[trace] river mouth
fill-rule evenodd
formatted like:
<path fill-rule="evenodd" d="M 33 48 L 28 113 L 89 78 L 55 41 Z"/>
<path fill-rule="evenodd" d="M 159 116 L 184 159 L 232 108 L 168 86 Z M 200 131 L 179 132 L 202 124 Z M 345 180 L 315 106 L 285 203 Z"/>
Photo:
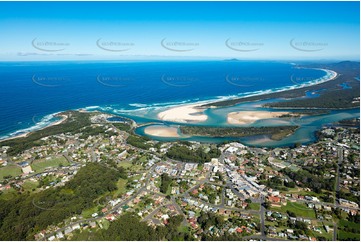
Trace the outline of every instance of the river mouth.
<path fill-rule="evenodd" d="M 279 117 L 261 118 L 249 123 L 240 125 L 230 124 L 227 120 L 228 113 L 246 109 L 249 113 L 256 112 L 263 114 L 266 112 L 275 112 L 275 109 L 265 108 L 261 107 L 264 101 L 256 102 L 237 105 L 231 107 L 217 108 L 209 108 L 203 112 L 209 117 L 206 121 L 195 123 L 185 123 L 162 121 L 157 121 L 162 123 L 158 124 L 143 122 L 142 126 L 135 129 L 134 132 L 139 135 L 146 136 L 157 141 L 168 142 L 181 140 L 186 141 L 194 141 L 208 143 L 221 143 L 229 141 L 236 141 L 248 146 L 259 147 L 291 147 L 297 144 L 308 144 L 316 141 L 315 132 L 325 126 L 345 119 L 358 118 L 361 116 L 358 108 L 343 110 L 334 110 L 325 112 L 321 110 L 319 114 L 295 116 L 291 115 L 303 110 L 289 110 L 285 109 L 279 110 L 285 113 L 292 114 L 285 117 Z M 217 137 L 193 135 L 186 135 L 181 132 L 181 126 L 221 127 L 273 127 L 298 126 L 298 128 L 291 134 L 278 140 L 273 139 L 268 135 L 257 134 L 244 137 Z M 155 135 L 163 129 L 171 130 L 172 135 L 168 136 L 164 135 Z M 149 134 L 147 130 L 152 129 L 156 133 Z M 130 117 L 136 120 L 138 117 Z"/>

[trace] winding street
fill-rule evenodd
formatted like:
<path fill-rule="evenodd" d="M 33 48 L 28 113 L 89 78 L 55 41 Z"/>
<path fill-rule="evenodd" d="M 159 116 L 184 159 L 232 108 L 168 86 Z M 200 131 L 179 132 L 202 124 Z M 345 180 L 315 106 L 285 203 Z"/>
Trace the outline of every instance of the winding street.
<path fill-rule="evenodd" d="M 73 226 L 73 225 L 83 223 L 87 223 L 89 222 L 98 220 L 103 218 L 110 214 L 114 213 L 116 211 L 121 207 L 125 205 L 132 200 L 141 193 L 146 190 L 146 186 L 147 186 L 151 176 L 155 168 L 155 164 L 149 171 L 146 177 L 145 181 L 146 181 L 144 186 L 141 187 L 138 191 L 133 194 L 128 198 L 117 205 L 106 213 L 102 215 L 95 218 L 91 218 L 87 219 L 79 220 L 75 222 L 73 222 L 61 228 L 60 228 L 53 232 L 46 234 L 42 240 L 46 240 L 50 237 L 58 233 L 58 232 L 62 232 L 66 229 Z"/>

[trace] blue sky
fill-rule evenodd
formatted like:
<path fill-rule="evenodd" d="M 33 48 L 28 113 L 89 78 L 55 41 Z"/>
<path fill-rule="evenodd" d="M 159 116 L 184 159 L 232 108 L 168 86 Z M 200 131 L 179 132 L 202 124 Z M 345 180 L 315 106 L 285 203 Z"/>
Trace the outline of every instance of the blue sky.
<path fill-rule="evenodd" d="M 317 59 L 359 59 L 360 46 L 359 17 L 359 2 L 0 2 L 0 60 L 72 60 L 111 59 L 184 58 L 222 58 L 290 60 Z"/>

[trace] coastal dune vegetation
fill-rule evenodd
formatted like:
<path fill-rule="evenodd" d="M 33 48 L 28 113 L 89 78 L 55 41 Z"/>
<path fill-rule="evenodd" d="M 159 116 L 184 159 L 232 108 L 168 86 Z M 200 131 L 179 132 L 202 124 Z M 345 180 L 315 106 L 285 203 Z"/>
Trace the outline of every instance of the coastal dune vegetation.
<path fill-rule="evenodd" d="M 360 107 L 360 103 L 354 100 L 360 97 L 360 81 L 355 78 L 360 78 L 360 63 L 351 61 L 342 61 L 342 62 L 327 64 L 317 64 L 315 63 L 307 65 L 301 65 L 298 67 L 307 68 L 319 68 L 332 70 L 338 73 L 337 77 L 329 81 L 314 85 L 280 92 L 269 93 L 265 94 L 239 98 L 228 100 L 218 101 L 202 105 L 203 108 L 210 107 L 221 107 L 230 106 L 246 102 L 264 100 L 276 98 L 292 99 L 290 100 L 273 103 L 265 104 L 265 106 L 272 107 L 277 107 L 300 108 L 304 109 L 313 108 L 318 108 L 322 109 L 326 108 L 331 109 Z M 319 90 L 323 90 L 318 97 L 304 99 L 305 93 L 308 92 L 318 92 Z M 342 84 L 346 83 L 352 88 L 348 89 L 343 89 Z"/>

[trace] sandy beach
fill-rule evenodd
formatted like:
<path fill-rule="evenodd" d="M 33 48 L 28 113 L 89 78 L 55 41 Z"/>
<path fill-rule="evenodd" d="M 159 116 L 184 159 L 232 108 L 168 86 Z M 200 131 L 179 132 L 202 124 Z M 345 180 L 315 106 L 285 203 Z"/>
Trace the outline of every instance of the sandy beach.
<path fill-rule="evenodd" d="M 0 142 L 14 139 L 19 138 L 26 137 L 32 132 L 26 132 L 22 133 L 18 135 L 3 139 L 0 140 Z"/>
<path fill-rule="evenodd" d="M 323 80 L 325 81 L 329 81 L 335 79 L 338 75 L 338 73 L 332 70 L 326 69 L 319 68 L 321 69 L 319 70 L 322 70 L 326 72 L 327 73 L 328 79 Z"/>
<path fill-rule="evenodd" d="M 197 107 L 198 106 L 194 104 L 192 105 L 185 105 L 172 108 L 169 109 L 162 112 L 158 114 L 158 118 L 165 121 L 170 121 L 184 123 L 193 122 L 202 122 L 207 120 L 208 116 L 202 113 L 206 109 Z"/>
<path fill-rule="evenodd" d="M 164 137 L 180 137 L 178 133 L 178 132 L 177 128 L 173 127 L 164 126 L 160 125 L 155 125 L 153 126 L 149 126 L 144 129 L 145 134 L 153 136 Z"/>
<path fill-rule="evenodd" d="M 44 128 L 56 125 L 58 125 L 66 121 L 68 117 L 67 115 L 57 115 L 59 118 L 59 116 L 62 117 L 60 120 L 50 124 L 49 126 L 44 127 Z"/>
<path fill-rule="evenodd" d="M 52 126 L 61 124 L 62 123 L 66 121 L 68 117 L 67 115 L 58 115 L 56 116 L 61 117 L 61 119 L 48 125 L 44 127 L 33 131 L 27 132 L 22 133 L 18 135 L 3 139 L 0 140 L 0 141 L 4 141 L 18 138 L 26 137 L 32 133 L 33 132 L 35 132 Z"/>
<path fill-rule="evenodd" d="M 289 112 L 277 112 L 257 111 L 241 111 L 237 112 L 232 112 L 227 115 L 227 121 L 229 124 L 233 124 L 240 125 L 249 124 L 253 123 L 258 120 L 265 119 L 275 118 L 279 117 L 283 115 L 289 114 Z"/>

